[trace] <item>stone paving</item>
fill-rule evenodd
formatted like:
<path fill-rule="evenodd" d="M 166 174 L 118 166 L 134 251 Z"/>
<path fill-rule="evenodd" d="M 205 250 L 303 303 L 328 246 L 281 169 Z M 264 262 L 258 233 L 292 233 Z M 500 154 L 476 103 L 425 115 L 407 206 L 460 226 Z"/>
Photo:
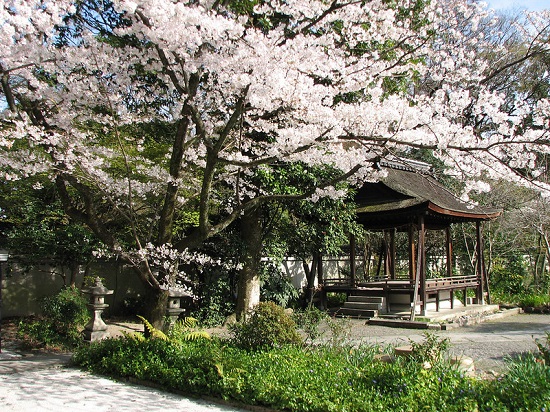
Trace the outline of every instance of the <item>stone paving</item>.
<path fill-rule="evenodd" d="M 70 355 L 58 355 L 44 354 L 15 357 L 14 353 L 4 351 L 0 356 L 0 412 L 124 412 L 137 411 L 160 412 L 236 412 L 244 410 L 202 400 L 185 397 L 151 388 L 119 382 L 68 367 Z"/>

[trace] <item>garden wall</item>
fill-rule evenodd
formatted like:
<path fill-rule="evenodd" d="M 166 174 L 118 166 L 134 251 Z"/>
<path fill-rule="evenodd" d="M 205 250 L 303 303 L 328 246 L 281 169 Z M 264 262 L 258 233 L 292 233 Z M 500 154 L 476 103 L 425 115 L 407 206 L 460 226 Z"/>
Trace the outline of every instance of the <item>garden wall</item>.
<path fill-rule="evenodd" d="M 17 264 L 12 264 L 8 273 L 4 273 L 2 285 L 2 318 L 34 315 L 39 313 L 40 301 L 43 297 L 52 295 L 58 292 L 64 285 L 63 279 L 59 274 L 55 274 L 53 269 L 47 265 L 26 273 L 17 268 Z M 111 305 L 105 312 L 108 316 L 109 312 L 117 314 L 123 313 L 129 304 L 136 302 L 143 293 L 144 289 L 138 276 L 131 270 L 121 270 L 116 265 L 108 264 L 94 264 L 89 270 L 87 276 L 99 276 L 107 288 L 115 292 L 105 297 L 105 303 Z M 84 272 L 80 272 L 77 278 L 76 284 L 79 288 L 83 286 Z"/>
<path fill-rule="evenodd" d="M 2 317 L 16 317 L 33 315 L 39 313 L 40 301 L 43 297 L 54 295 L 64 286 L 63 278 L 52 268 L 46 265 L 26 273 L 19 268 L 16 263 L 10 262 L 10 271 L 4 274 L 2 285 L 2 296 L 3 300 Z M 143 295 L 144 289 L 140 280 L 134 272 L 128 269 L 122 269 L 115 264 L 103 263 L 95 263 L 89 268 L 87 276 L 100 276 L 105 287 L 115 292 L 105 297 L 105 302 L 111 306 L 105 311 L 106 315 L 113 314 L 117 315 L 124 314 L 130 305 L 139 303 L 139 298 Z M 307 283 L 301 259 L 287 258 L 282 264 L 281 270 L 290 278 L 292 283 L 298 290 L 302 290 Z M 349 272 L 349 260 L 335 258 L 323 261 L 325 277 L 347 276 Z M 76 283 L 77 287 L 82 288 L 85 275 L 83 271 L 77 277 Z M 314 285 L 317 286 L 317 278 Z"/>

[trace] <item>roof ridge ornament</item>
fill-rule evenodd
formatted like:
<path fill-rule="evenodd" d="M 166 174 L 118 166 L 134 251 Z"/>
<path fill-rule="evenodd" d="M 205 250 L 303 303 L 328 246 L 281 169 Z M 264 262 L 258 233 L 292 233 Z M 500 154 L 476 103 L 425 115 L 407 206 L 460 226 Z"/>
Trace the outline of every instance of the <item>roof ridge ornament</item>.
<path fill-rule="evenodd" d="M 423 173 L 424 174 L 431 174 L 432 170 L 432 166 L 428 163 L 416 160 L 395 156 L 391 156 L 382 159 L 379 161 L 378 166 L 400 170 Z"/>

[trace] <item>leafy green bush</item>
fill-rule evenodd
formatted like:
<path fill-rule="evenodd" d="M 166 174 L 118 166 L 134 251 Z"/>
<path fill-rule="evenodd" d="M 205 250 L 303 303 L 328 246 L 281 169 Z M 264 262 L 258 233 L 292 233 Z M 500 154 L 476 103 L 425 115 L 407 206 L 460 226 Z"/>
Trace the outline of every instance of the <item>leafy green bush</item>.
<path fill-rule="evenodd" d="M 548 367 L 550 367 L 550 332 L 546 332 L 546 335 L 544 339 L 536 339 L 535 342 L 539 352 L 537 355 L 537 359 L 538 359 L 542 362 Z"/>
<path fill-rule="evenodd" d="M 206 339 L 210 339 L 211 337 L 209 333 L 199 328 L 197 319 L 190 317 L 186 317 L 177 321 L 170 327 L 167 333 L 167 337 L 172 340 L 177 342 L 181 342 L 191 340 Z"/>
<path fill-rule="evenodd" d="M 497 380 L 491 382 L 486 393 L 487 397 L 485 401 L 488 405 L 495 404 L 500 404 L 506 407 L 500 410 L 519 411 L 542 411 L 549 410 L 550 406 L 550 367 L 546 366 L 542 363 L 537 361 L 533 354 L 529 354 L 516 359 L 510 360 L 507 373 Z M 488 411 L 494 409 L 483 409 Z"/>
<path fill-rule="evenodd" d="M 236 345 L 242 348 L 249 349 L 256 349 L 273 347 L 286 344 L 302 344 L 302 339 L 297 330 L 297 325 L 289 314 L 285 313 L 284 309 L 272 302 L 260 302 L 256 307 L 249 312 L 244 320 L 230 326 L 230 331 L 233 336 L 233 340 Z"/>
<path fill-rule="evenodd" d="M 289 307 L 299 299 L 299 293 L 296 287 L 291 282 L 289 277 L 280 270 L 279 266 L 273 262 L 269 261 L 263 264 L 261 275 L 261 299 L 264 301 L 271 301 L 283 307 Z"/>
<path fill-rule="evenodd" d="M 309 306 L 305 309 L 300 311 L 295 311 L 293 314 L 293 318 L 299 328 L 305 333 L 306 337 L 305 339 L 306 343 L 311 344 L 319 338 L 322 334 L 319 328 L 322 321 L 328 319 L 328 314 L 325 312 L 320 310 L 313 306 Z"/>
<path fill-rule="evenodd" d="M 296 345 L 285 345 L 257 351 L 244 350 L 218 339 L 176 342 L 154 339 L 139 341 L 125 337 L 106 340 L 79 348 L 73 358 L 76 364 L 96 372 L 118 377 L 131 377 L 154 382 L 168 389 L 183 391 L 192 394 L 204 394 L 240 401 L 250 405 L 261 405 L 281 410 L 304 411 L 344 411 L 348 412 L 377 411 L 441 411 L 452 412 L 477 411 L 481 412 L 500 411 L 540 411 L 550 406 L 550 369 L 530 356 L 512 362 L 508 374 L 502 375 L 498 380 L 488 381 L 466 377 L 458 370 L 443 360 L 429 369 L 424 369 L 421 363 L 400 357 L 390 364 L 376 361 L 377 347 L 364 345 L 344 351 L 325 346 L 303 348 Z M 432 339 L 424 345 L 428 354 L 430 348 L 441 347 L 440 340 Z"/>
<path fill-rule="evenodd" d="M 491 290 L 495 292 L 511 295 L 516 295 L 522 293 L 525 289 L 525 279 L 527 275 L 527 267 L 523 257 L 521 256 L 512 256 L 507 259 L 501 258 L 495 258 L 492 267 L 490 279 Z"/>
<path fill-rule="evenodd" d="M 347 295 L 348 294 L 344 293 L 329 292 L 328 294 L 327 292 L 327 307 L 329 308 L 333 308 L 343 306 L 347 299 Z"/>
<path fill-rule="evenodd" d="M 18 330 L 18 336 L 32 346 L 43 345 L 47 347 L 54 347 L 59 346 L 66 349 L 71 348 L 81 343 L 81 333 L 90 316 L 87 308 L 85 299 L 77 288 L 64 288 L 57 294 L 53 296 L 47 297 L 41 303 L 42 317 L 37 320 L 27 322 L 23 321 L 19 323 Z"/>
<path fill-rule="evenodd" d="M 205 272 L 201 274 L 204 278 L 199 284 L 201 285 L 194 292 L 198 298 L 197 307 L 190 310 L 190 315 L 200 321 L 202 325 L 211 326 L 215 326 L 223 324 L 227 317 L 235 312 L 235 300 L 233 299 L 234 291 L 232 287 L 232 280 L 228 273 L 223 270 L 216 270 L 216 268 L 205 268 Z"/>
<path fill-rule="evenodd" d="M 518 302 L 521 307 L 524 307 L 542 308 L 550 304 L 550 295 L 546 294 L 538 293 L 524 293 L 519 296 Z"/>
<path fill-rule="evenodd" d="M 506 293 L 497 290 L 491 292 L 492 302 L 499 304 L 510 304 L 517 305 L 523 308 L 534 308 L 538 310 L 548 310 L 550 307 L 550 294 L 538 292 L 534 290 L 532 291 L 529 290 L 514 294 Z"/>
<path fill-rule="evenodd" d="M 60 331 L 73 331 L 75 327 L 84 326 L 90 317 L 89 312 L 86 306 L 87 302 L 78 289 L 69 287 L 63 289 L 57 294 L 44 299 L 42 308 L 44 316 L 58 324 Z"/>
<path fill-rule="evenodd" d="M 424 341 L 418 342 L 410 341 L 413 353 L 412 358 L 417 362 L 423 363 L 428 362 L 432 365 L 442 362 L 450 346 L 450 340 L 447 338 L 442 338 L 432 332 L 424 333 Z"/>
<path fill-rule="evenodd" d="M 210 394 L 219 393 L 218 383 L 220 379 L 216 366 L 220 361 L 220 346 L 216 343 L 209 340 L 187 341 L 183 344 L 169 340 L 155 339 L 138 340 L 128 336 L 114 339 L 107 339 L 84 346 L 76 350 L 73 356 L 73 362 L 86 369 L 109 376 L 126 378 L 130 377 L 159 384 L 169 389 L 175 389 L 196 394 Z"/>

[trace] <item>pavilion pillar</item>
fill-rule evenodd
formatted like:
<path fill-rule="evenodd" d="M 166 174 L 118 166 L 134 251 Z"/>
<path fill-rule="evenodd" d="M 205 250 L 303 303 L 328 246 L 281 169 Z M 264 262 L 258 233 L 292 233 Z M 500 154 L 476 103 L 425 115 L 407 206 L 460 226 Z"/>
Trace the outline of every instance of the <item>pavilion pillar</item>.
<path fill-rule="evenodd" d="M 476 263 L 476 270 L 479 284 L 477 290 L 477 298 L 478 304 L 485 304 L 484 298 L 485 290 L 485 279 L 486 275 L 485 271 L 485 267 L 483 259 L 483 242 L 481 228 L 481 222 L 477 220 L 476 225 L 476 252 L 477 256 Z"/>
<path fill-rule="evenodd" d="M 390 278 L 395 280 L 396 278 L 396 235 L 397 229 L 393 228 L 390 232 L 390 263 L 389 267 L 390 271 Z"/>
<path fill-rule="evenodd" d="M 447 277 L 452 277 L 453 273 L 453 267 L 452 250 L 453 246 L 452 243 L 452 239 L 450 227 L 446 227 L 446 265 Z"/>
<path fill-rule="evenodd" d="M 355 237 L 352 233 L 350 236 L 350 279 L 351 285 L 352 287 L 356 287 L 356 242 Z"/>
<path fill-rule="evenodd" d="M 383 234 L 384 254 L 384 278 L 386 279 L 391 278 L 391 241 L 388 240 L 388 231 L 384 230 Z"/>
<path fill-rule="evenodd" d="M 446 229 L 446 267 L 447 277 L 453 277 L 453 246 L 452 242 L 451 229 L 449 225 Z M 450 293 L 450 306 L 452 310 L 454 307 L 454 292 L 451 288 Z"/>
<path fill-rule="evenodd" d="M 416 274 L 414 284 L 414 292 L 411 304 L 411 313 L 410 320 L 414 322 L 415 316 L 416 305 L 419 299 L 421 303 L 420 310 L 421 317 L 426 315 L 426 283 L 425 260 L 425 222 L 424 215 L 420 215 L 418 222 L 418 242 L 417 251 L 418 255 L 416 263 Z"/>
<path fill-rule="evenodd" d="M 426 260 L 425 237 L 426 233 L 425 226 L 425 219 L 423 214 L 419 218 L 419 239 L 418 243 L 419 253 L 419 257 L 420 261 L 418 263 L 419 269 L 419 273 L 416 275 L 419 277 L 420 283 L 419 293 L 421 301 L 421 316 L 425 316 L 426 312 L 427 297 L 426 290 Z"/>
<path fill-rule="evenodd" d="M 408 236 L 409 254 L 408 252 L 409 258 L 409 276 L 410 280 L 414 280 L 416 277 L 415 248 L 414 229 L 414 228 L 412 224 L 410 224 L 408 228 Z"/>
<path fill-rule="evenodd" d="M 324 287 L 324 276 L 323 257 L 320 253 L 319 258 L 317 264 L 317 273 L 318 279 L 317 277 L 318 284 L 320 287 L 320 301 L 319 305 L 321 310 L 326 310 L 328 305 L 327 294 L 327 293 Z"/>

